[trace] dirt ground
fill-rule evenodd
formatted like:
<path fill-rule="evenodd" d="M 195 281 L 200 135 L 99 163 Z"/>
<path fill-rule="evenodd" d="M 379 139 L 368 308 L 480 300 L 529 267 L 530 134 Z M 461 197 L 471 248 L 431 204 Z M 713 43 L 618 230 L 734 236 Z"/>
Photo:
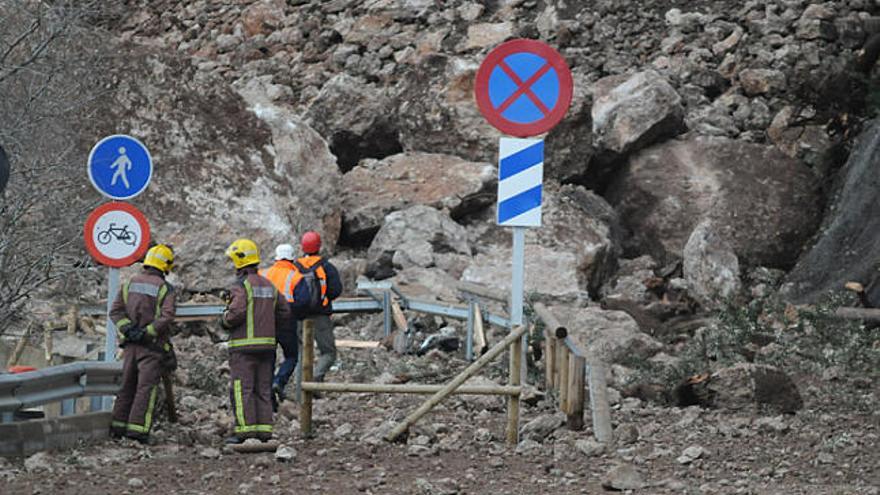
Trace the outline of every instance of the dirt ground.
<path fill-rule="evenodd" d="M 221 443 L 182 445 L 172 439 L 185 437 L 183 425 L 158 424 L 157 444 L 145 447 L 126 441 L 113 441 L 49 455 L 47 465 L 26 470 L 21 460 L 0 464 L 3 494 L 108 494 L 152 492 L 191 494 L 300 493 L 367 494 L 548 494 L 604 493 L 603 482 L 620 466 L 634 468 L 641 483 L 637 493 L 727 494 L 809 494 L 813 495 L 880 494 L 880 412 L 876 408 L 876 383 L 833 381 L 800 382 L 806 405 L 797 415 L 764 415 L 757 411 L 721 411 L 653 406 L 636 399 L 623 399 L 612 411 L 617 443 L 597 454 L 582 447 L 593 436 L 589 427 L 576 433 L 560 427 L 541 438 L 523 438 L 516 450 L 504 446 L 504 405 L 455 396 L 413 428 L 406 443 L 392 444 L 371 440 L 364 435 L 385 419 L 399 420 L 418 405 L 421 398 L 408 396 L 327 395 L 315 402 L 315 438 L 305 440 L 298 430 L 297 408 L 288 403 L 278 420 L 277 438 L 296 452 L 292 461 L 278 462 L 272 454 L 237 454 L 223 451 Z M 551 398 L 523 408 L 522 424 L 555 414 Z"/>

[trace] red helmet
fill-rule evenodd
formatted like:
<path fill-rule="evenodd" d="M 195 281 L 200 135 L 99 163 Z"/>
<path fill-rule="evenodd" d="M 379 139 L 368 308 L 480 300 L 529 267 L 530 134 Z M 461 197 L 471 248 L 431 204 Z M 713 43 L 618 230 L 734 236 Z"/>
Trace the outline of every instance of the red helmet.
<path fill-rule="evenodd" d="M 309 231 L 304 233 L 302 237 L 301 242 L 302 251 L 306 254 L 314 254 L 319 252 L 321 247 L 321 237 L 317 232 L 313 231 Z"/>

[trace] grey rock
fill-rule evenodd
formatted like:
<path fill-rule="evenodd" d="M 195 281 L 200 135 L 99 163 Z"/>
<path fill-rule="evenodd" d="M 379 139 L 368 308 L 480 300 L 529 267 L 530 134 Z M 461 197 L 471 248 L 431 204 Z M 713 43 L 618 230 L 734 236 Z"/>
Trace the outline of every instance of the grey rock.
<path fill-rule="evenodd" d="M 632 152 L 662 138 L 676 135 L 683 130 L 684 111 L 680 96 L 664 77 L 654 71 L 645 71 L 629 76 L 611 76 L 597 82 L 594 88 L 594 101 L 592 109 L 592 124 L 595 143 L 597 147 L 621 154 Z"/>
<path fill-rule="evenodd" d="M 537 442 L 545 441 L 550 434 L 565 424 L 565 415 L 558 414 L 544 414 L 535 418 L 523 425 L 520 429 L 520 436 L 523 441 L 528 440 L 533 440 Z"/>
<path fill-rule="evenodd" d="M 392 156 L 380 161 L 366 161 L 345 174 L 342 181 L 344 193 L 342 203 L 346 212 L 343 227 L 345 235 L 350 239 L 370 239 L 381 227 L 387 214 L 416 204 L 425 205 L 438 209 L 447 208 L 454 219 L 481 208 L 495 200 L 487 197 L 486 191 L 497 181 L 494 167 L 488 163 L 470 162 L 453 156 L 421 153 L 406 153 Z"/>
<path fill-rule="evenodd" d="M 443 264 L 442 255 L 458 254 L 469 258 L 471 252 L 465 228 L 454 221 L 445 213 L 425 205 L 416 205 L 406 209 L 393 212 L 387 215 L 383 224 L 374 238 L 367 253 L 369 260 L 374 261 L 387 252 L 394 252 L 392 260 L 395 267 L 406 268 L 414 266 L 429 267 Z"/>
<path fill-rule="evenodd" d="M 24 467 L 26 471 L 30 473 L 44 471 L 52 472 L 53 468 L 51 464 L 51 457 L 46 452 L 39 452 L 26 458 L 24 462 Z"/>
<path fill-rule="evenodd" d="M 594 439 L 590 438 L 588 439 L 578 439 L 575 443 L 575 448 L 584 455 L 588 457 L 595 457 L 603 454 L 606 450 L 606 446 Z"/>
<path fill-rule="evenodd" d="M 662 344 L 648 335 L 641 332 L 638 323 L 629 315 L 622 311 L 607 311 L 597 307 L 578 308 L 564 307 L 549 307 L 550 311 L 559 319 L 560 324 L 569 329 L 569 336 L 586 350 L 608 364 L 635 358 L 649 358 L 662 349 Z"/>
<path fill-rule="evenodd" d="M 679 464 L 690 464 L 695 460 L 701 458 L 705 456 L 707 452 L 703 447 L 699 446 L 690 446 L 684 449 L 681 454 L 676 460 Z"/>
<path fill-rule="evenodd" d="M 780 71 L 771 69 L 743 69 L 738 75 L 740 84 L 747 95 L 757 95 L 770 93 L 785 89 L 786 85 L 786 77 L 784 73 Z"/>
<path fill-rule="evenodd" d="M 612 469 L 602 477 L 601 483 L 603 488 L 614 490 L 638 490 L 647 486 L 643 476 L 633 465 L 627 464 L 620 464 Z"/>
<path fill-rule="evenodd" d="M 127 486 L 137 489 L 141 489 L 145 487 L 145 484 L 143 480 L 138 478 L 130 478 L 127 482 Z"/>
<path fill-rule="evenodd" d="M 751 410 L 759 407 L 768 407 L 782 413 L 793 413 L 803 408 L 803 400 L 797 386 L 787 374 L 772 366 L 749 363 L 739 363 L 735 365 L 718 370 L 711 375 L 708 382 L 710 405 L 729 410 Z"/>
<path fill-rule="evenodd" d="M 284 445 L 279 445 L 276 451 L 274 456 L 276 461 L 281 462 L 288 462 L 293 461 L 296 457 L 296 450 L 292 446 Z"/>
<path fill-rule="evenodd" d="M 783 416 L 776 416 L 774 417 L 765 417 L 759 418 L 754 422 L 755 426 L 758 430 L 763 432 L 782 433 L 788 432 L 791 428 L 790 424 L 785 419 Z"/>
<path fill-rule="evenodd" d="M 689 286 L 689 294 L 707 307 L 713 307 L 724 304 L 739 293 L 741 286 L 739 263 L 738 258 L 726 239 L 717 230 L 711 220 L 703 220 L 693 231 L 683 250 L 683 275 Z"/>
<path fill-rule="evenodd" d="M 201 450 L 199 453 L 200 457 L 211 459 L 218 459 L 221 455 L 221 451 L 215 448 L 211 447 Z"/>
<path fill-rule="evenodd" d="M 515 27 L 514 22 L 502 22 L 500 23 L 479 23 L 468 26 L 466 39 L 460 49 L 463 50 L 480 49 L 494 46 L 513 36 Z"/>

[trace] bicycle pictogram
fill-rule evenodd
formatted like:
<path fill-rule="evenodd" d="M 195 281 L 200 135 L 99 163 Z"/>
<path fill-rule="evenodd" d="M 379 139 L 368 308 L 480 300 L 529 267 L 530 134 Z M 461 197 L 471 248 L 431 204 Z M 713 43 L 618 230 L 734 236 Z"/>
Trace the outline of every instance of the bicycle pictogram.
<path fill-rule="evenodd" d="M 115 238 L 115 239 L 131 246 L 135 246 L 137 242 L 137 237 L 135 233 L 128 230 L 128 224 L 120 228 L 115 226 L 116 224 L 111 222 L 107 230 L 102 231 L 98 233 L 97 239 L 99 243 L 105 245 Z"/>

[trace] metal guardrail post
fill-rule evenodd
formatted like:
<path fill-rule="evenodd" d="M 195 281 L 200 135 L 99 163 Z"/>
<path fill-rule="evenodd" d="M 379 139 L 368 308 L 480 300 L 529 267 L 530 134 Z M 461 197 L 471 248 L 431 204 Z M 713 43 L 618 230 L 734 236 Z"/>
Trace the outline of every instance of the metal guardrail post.
<path fill-rule="evenodd" d="M 76 399 L 67 399 L 62 401 L 61 402 L 61 407 L 60 416 L 69 416 L 75 414 L 76 406 Z"/>
<path fill-rule="evenodd" d="M 383 310 L 384 336 L 389 336 L 392 331 L 392 320 L 391 297 L 390 291 L 386 290 L 382 292 L 383 294 L 382 304 Z"/>
<path fill-rule="evenodd" d="M 466 331 L 465 352 L 466 361 L 473 361 L 474 328 L 476 315 L 475 305 L 477 304 L 473 301 L 469 301 L 468 306 L 468 310 Z"/>

